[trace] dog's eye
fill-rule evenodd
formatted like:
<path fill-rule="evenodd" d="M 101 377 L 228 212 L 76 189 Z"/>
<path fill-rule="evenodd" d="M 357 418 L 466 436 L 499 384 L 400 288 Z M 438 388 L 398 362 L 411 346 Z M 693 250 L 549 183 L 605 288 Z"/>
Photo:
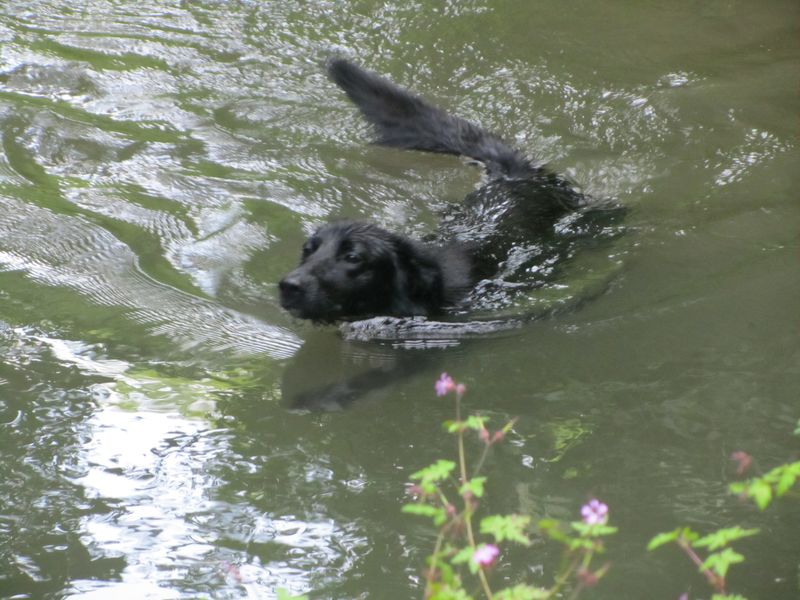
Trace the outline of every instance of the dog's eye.
<path fill-rule="evenodd" d="M 343 257 L 344 261 L 350 264 L 359 264 L 363 261 L 362 256 L 355 252 L 347 252 Z"/>
<path fill-rule="evenodd" d="M 316 251 L 319 245 L 319 243 L 314 240 L 309 240 L 302 248 L 302 258 L 305 259 Z"/>

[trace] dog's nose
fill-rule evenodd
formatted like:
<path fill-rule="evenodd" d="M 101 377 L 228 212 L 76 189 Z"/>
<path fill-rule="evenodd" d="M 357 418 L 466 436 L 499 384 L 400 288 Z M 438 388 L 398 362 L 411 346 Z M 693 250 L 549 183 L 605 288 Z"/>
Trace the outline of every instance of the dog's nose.
<path fill-rule="evenodd" d="M 286 298 L 295 298 L 302 295 L 303 287 L 299 277 L 291 275 L 288 275 L 279 282 L 279 288 L 282 295 Z"/>

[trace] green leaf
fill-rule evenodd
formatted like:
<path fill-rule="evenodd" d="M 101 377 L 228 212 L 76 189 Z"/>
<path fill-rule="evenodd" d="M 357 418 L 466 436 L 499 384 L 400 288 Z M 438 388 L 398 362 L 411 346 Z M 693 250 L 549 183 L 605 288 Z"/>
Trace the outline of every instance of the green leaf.
<path fill-rule="evenodd" d="M 713 594 L 711 600 L 748 600 L 743 596 L 736 594 L 728 595 L 730 594 Z"/>
<path fill-rule="evenodd" d="M 553 540 L 565 544 L 569 544 L 571 538 L 562 531 L 560 522 L 553 519 L 543 519 L 538 522 L 538 526 L 541 532 Z"/>
<path fill-rule="evenodd" d="M 449 561 L 453 564 L 462 564 L 470 561 L 475 551 L 469 546 L 468 546 L 458 551 Z"/>
<path fill-rule="evenodd" d="M 692 543 L 700 537 L 699 533 L 694 531 L 688 527 L 684 527 L 681 531 L 680 539 L 690 544 Z"/>
<path fill-rule="evenodd" d="M 542 531 L 546 531 L 559 528 L 561 524 L 561 522 L 555 519 L 551 519 L 542 519 L 538 521 L 537 525 Z"/>
<path fill-rule="evenodd" d="M 401 509 L 403 513 L 418 515 L 432 518 L 434 523 L 438 527 L 445 523 L 447 519 L 446 511 L 442 508 L 420 503 L 405 504 Z"/>
<path fill-rule="evenodd" d="M 724 579 L 730 566 L 744 561 L 744 557 L 730 548 L 726 548 L 720 552 L 709 555 L 706 560 L 700 568 L 701 572 L 706 569 L 711 570 L 719 576 Z"/>
<path fill-rule="evenodd" d="M 501 430 L 504 435 L 509 433 L 511 431 L 517 420 L 517 418 L 515 417 L 506 423 Z M 799 421 L 799 425 L 800 427 L 800 423 Z"/>
<path fill-rule="evenodd" d="M 480 523 L 480 533 L 492 535 L 498 543 L 507 540 L 514 541 L 527 546 L 531 543 L 527 535 L 524 533 L 530 522 L 530 517 L 521 515 L 509 515 L 507 516 L 496 515 L 483 518 Z"/>
<path fill-rule="evenodd" d="M 466 426 L 470 429 L 478 431 L 485 429 L 486 418 L 478 415 L 470 415 L 466 420 Z"/>
<path fill-rule="evenodd" d="M 698 538 L 698 534 L 687 527 L 680 527 L 672 531 L 661 533 L 652 538 L 647 547 L 647 551 L 651 551 L 663 545 L 680 540 L 686 541 L 690 543 Z"/>
<path fill-rule="evenodd" d="M 762 511 L 771 503 L 773 498 L 782 496 L 794 487 L 800 477 L 800 461 L 784 465 L 780 465 L 761 477 L 742 482 L 731 484 L 729 488 L 732 493 L 743 495 L 753 499 Z"/>
<path fill-rule="evenodd" d="M 458 574 L 454 571 L 450 565 L 443 561 L 439 561 L 437 565 L 441 581 L 453 587 L 457 588 L 461 588 L 461 580 Z"/>
<path fill-rule="evenodd" d="M 748 484 L 745 482 L 736 482 L 729 485 L 729 491 L 733 494 L 741 496 L 747 496 Z"/>
<path fill-rule="evenodd" d="M 582 537 L 589 538 L 593 538 L 611 535 L 617 532 L 619 528 L 603 524 L 588 524 L 580 521 L 570 522 L 570 526 L 579 533 Z"/>
<path fill-rule="evenodd" d="M 765 510 L 771 502 L 773 495 L 771 486 L 762 480 L 759 480 L 752 483 L 747 491 L 747 495 L 753 499 L 761 510 Z"/>
<path fill-rule="evenodd" d="M 472 495 L 478 498 L 482 497 L 484 493 L 484 485 L 487 479 L 486 477 L 476 477 L 464 483 L 459 490 L 459 494 L 463 497 L 468 492 Z"/>
<path fill-rule="evenodd" d="M 431 595 L 427 598 L 430 600 L 473 600 L 473 598 L 462 588 L 460 584 L 455 586 L 447 583 L 433 583 L 431 586 Z"/>
<path fill-rule="evenodd" d="M 596 550 L 600 552 L 601 548 L 597 547 L 597 542 L 589 538 L 578 537 L 580 538 L 572 538 L 568 539 L 566 543 L 567 547 L 571 550 L 585 549 L 586 550 Z"/>
<path fill-rule="evenodd" d="M 681 527 L 671 532 L 662 532 L 653 537 L 648 544 L 647 550 L 651 551 L 669 543 L 676 541 L 680 537 Z"/>
<path fill-rule="evenodd" d="M 451 553 L 447 548 L 440 550 L 437 557 L 431 555 L 426 558 L 426 563 L 429 569 L 434 566 L 434 577 L 442 583 L 447 584 L 455 588 L 460 588 L 462 584 L 459 575 L 453 569 L 443 558 L 447 556 Z"/>
<path fill-rule="evenodd" d="M 776 496 L 780 497 L 790 490 L 795 484 L 800 475 L 800 462 L 796 462 L 778 467 L 779 473 L 779 480 L 776 485 Z"/>
<path fill-rule="evenodd" d="M 456 462 L 441 459 L 431 465 L 414 473 L 409 477 L 413 480 L 418 480 L 423 484 L 441 481 L 447 479 L 456 466 Z"/>
<path fill-rule="evenodd" d="M 696 547 L 707 547 L 710 551 L 714 551 L 725 546 L 730 543 L 736 540 L 754 535 L 758 533 L 759 529 L 743 529 L 738 526 L 722 529 L 711 533 L 693 542 L 692 545 Z"/>
<path fill-rule="evenodd" d="M 471 415 L 466 420 L 458 421 L 445 421 L 444 424 L 445 430 L 449 433 L 455 433 L 462 432 L 466 430 L 475 430 L 479 431 L 485 428 L 485 422 L 487 418 L 475 415 Z"/>

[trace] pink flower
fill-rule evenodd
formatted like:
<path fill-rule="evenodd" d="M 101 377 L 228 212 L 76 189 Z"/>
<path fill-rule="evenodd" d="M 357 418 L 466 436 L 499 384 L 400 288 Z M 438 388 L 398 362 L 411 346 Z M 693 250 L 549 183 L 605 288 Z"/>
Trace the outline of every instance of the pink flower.
<path fill-rule="evenodd" d="M 486 444 L 490 444 L 490 435 L 488 430 L 484 427 L 482 427 L 479 431 L 478 435 L 479 435 L 480 442 L 481 441 Z"/>
<path fill-rule="evenodd" d="M 753 460 L 752 456 L 743 451 L 736 451 L 731 455 L 731 459 L 737 463 L 736 474 L 740 476 L 747 472 L 752 464 Z"/>
<path fill-rule="evenodd" d="M 605 524 L 608 518 L 608 506 L 596 499 L 592 499 L 581 508 L 581 513 L 584 523 L 592 525 L 597 524 Z"/>
<path fill-rule="evenodd" d="M 437 396 L 441 397 L 456 389 L 456 385 L 451 377 L 445 373 L 442 373 L 439 379 L 435 383 L 435 389 Z"/>
<path fill-rule="evenodd" d="M 578 570 L 577 575 L 578 578 L 583 585 L 587 587 L 593 587 L 598 583 L 599 579 L 597 574 L 593 573 L 587 569 L 583 567 Z"/>
<path fill-rule="evenodd" d="M 414 498 L 420 497 L 424 495 L 424 492 L 420 486 L 416 484 L 408 484 L 406 488 L 406 493 L 410 496 Z"/>
<path fill-rule="evenodd" d="M 489 567 L 495 562 L 500 553 L 500 551 L 498 547 L 492 544 L 485 544 L 478 547 L 472 555 L 472 559 L 474 563 L 483 568 Z"/>

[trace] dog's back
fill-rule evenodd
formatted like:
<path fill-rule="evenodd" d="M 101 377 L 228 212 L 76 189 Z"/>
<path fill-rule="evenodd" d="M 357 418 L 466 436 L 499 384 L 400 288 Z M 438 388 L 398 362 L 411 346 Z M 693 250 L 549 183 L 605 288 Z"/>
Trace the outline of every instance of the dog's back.
<path fill-rule="evenodd" d="M 469 157 L 485 165 L 488 178 L 461 203 L 452 207 L 428 243 L 420 243 L 370 224 L 324 225 L 307 241 L 300 265 L 279 283 L 282 306 L 301 318 L 327 321 L 387 314 L 395 316 L 434 315 L 452 307 L 465 307 L 464 297 L 473 308 L 495 309 L 512 304 L 512 295 L 540 286 L 553 277 L 558 264 L 573 254 L 580 241 L 601 230 L 608 219 L 596 220 L 586 208 L 591 203 L 566 180 L 533 161 L 494 134 L 470 122 L 447 113 L 385 79 L 338 57 L 327 62 L 328 76 L 341 87 L 375 130 L 375 143 L 386 146 Z M 355 232 L 372 232 L 367 236 L 353 236 Z M 469 287 L 480 282 L 469 294 Z"/>
<path fill-rule="evenodd" d="M 341 58 L 333 58 L 326 63 L 331 80 L 341 87 L 375 130 L 375 143 L 392 147 L 464 156 L 483 163 L 489 180 L 468 196 L 462 204 L 453 208 L 446 223 L 440 228 L 439 241 L 456 239 L 475 248 L 475 271 L 479 278 L 495 276 L 499 264 L 506 259 L 509 251 L 550 237 L 556 222 L 565 215 L 590 205 L 589 200 L 564 178 L 537 163 L 496 135 L 476 125 L 433 106 L 419 97 L 378 75 L 365 70 Z"/>

